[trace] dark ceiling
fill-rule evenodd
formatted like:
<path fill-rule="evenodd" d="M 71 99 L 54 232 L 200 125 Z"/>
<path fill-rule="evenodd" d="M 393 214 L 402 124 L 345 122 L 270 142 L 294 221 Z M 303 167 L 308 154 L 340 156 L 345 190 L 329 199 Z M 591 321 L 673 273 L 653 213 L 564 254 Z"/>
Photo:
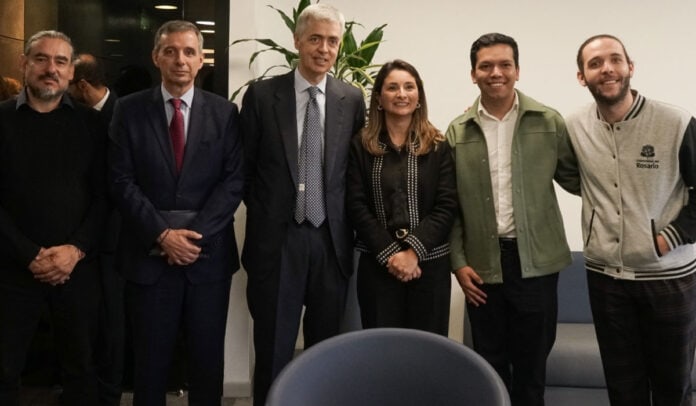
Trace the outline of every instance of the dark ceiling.
<path fill-rule="evenodd" d="M 200 21 L 213 21 L 213 26 L 198 24 L 200 30 L 212 30 L 216 33 L 204 33 L 204 49 L 212 51 L 206 54 L 206 66 L 199 74 L 199 84 L 225 96 L 227 95 L 226 80 L 216 79 L 213 85 L 212 73 L 221 68 L 227 73 L 226 53 L 229 12 L 229 0 L 59 0 L 58 15 L 59 29 L 71 36 L 77 52 L 87 52 L 96 55 L 104 64 L 110 84 L 116 83 L 123 74 L 124 69 L 135 67 L 142 71 L 149 72 L 153 84 L 159 81 L 158 73 L 152 64 L 151 55 L 154 33 L 163 22 L 174 19 L 184 19 L 196 23 Z M 158 10 L 155 5 L 164 5 L 176 6 L 175 10 Z M 223 58 L 214 59 L 215 55 L 222 55 Z"/>

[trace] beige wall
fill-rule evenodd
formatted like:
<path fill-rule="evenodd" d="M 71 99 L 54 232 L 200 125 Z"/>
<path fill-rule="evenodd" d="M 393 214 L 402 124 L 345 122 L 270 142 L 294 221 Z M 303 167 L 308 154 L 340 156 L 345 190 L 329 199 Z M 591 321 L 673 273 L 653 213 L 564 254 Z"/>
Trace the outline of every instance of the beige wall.
<path fill-rule="evenodd" d="M 20 73 L 18 67 L 18 58 L 22 51 L 24 34 L 24 0 L 1 0 L 0 5 L 0 75 L 20 79 Z"/>

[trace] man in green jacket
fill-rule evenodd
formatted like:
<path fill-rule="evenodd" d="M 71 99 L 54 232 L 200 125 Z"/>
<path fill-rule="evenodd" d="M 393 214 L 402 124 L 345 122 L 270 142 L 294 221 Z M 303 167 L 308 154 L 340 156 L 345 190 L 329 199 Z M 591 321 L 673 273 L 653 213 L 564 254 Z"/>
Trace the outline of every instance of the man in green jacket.
<path fill-rule="evenodd" d="M 514 39 L 502 34 L 492 33 L 481 36 L 471 46 L 472 81 L 480 87 L 481 94 L 468 111 L 451 122 L 446 134 L 454 152 L 460 209 L 451 235 L 452 267 L 466 297 L 474 347 L 498 372 L 508 388 L 514 406 L 544 404 L 545 371 L 546 358 L 554 343 L 556 331 L 558 272 L 572 261 L 553 184 L 554 179 L 568 191 L 577 193 L 579 186 L 573 153 L 564 122 L 559 113 L 515 90 L 515 82 L 519 79 L 518 48 Z"/>

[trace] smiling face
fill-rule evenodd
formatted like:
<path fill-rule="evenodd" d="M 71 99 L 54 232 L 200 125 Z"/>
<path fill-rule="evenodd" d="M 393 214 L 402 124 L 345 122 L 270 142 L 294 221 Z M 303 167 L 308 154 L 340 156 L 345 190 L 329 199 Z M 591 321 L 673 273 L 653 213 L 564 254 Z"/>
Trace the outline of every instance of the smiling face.
<path fill-rule="evenodd" d="M 310 19 L 303 31 L 295 36 L 294 40 L 295 48 L 298 50 L 299 58 L 298 68 L 302 76 L 309 82 L 313 84 L 319 83 L 329 71 L 336 61 L 338 50 L 340 45 L 342 28 L 339 23 L 331 20 L 324 20 Z"/>
<path fill-rule="evenodd" d="M 74 67 L 72 61 L 72 46 L 67 42 L 58 38 L 44 37 L 34 43 L 27 55 L 23 55 L 21 59 L 21 69 L 24 75 L 24 80 L 28 90 L 29 97 L 44 101 L 51 101 L 59 99 L 67 89 L 74 73 Z"/>
<path fill-rule="evenodd" d="M 630 79 L 633 74 L 634 64 L 628 59 L 621 43 L 612 38 L 598 38 L 586 44 L 581 53 L 582 57 L 582 70 L 578 72 L 577 77 L 580 84 L 588 88 L 598 104 L 608 106 L 619 104 L 628 98 L 630 87 Z"/>
<path fill-rule="evenodd" d="M 386 118 L 400 116 L 411 116 L 418 106 L 419 100 L 419 92 L 416 80 L 409 72 L 399 69 L 394 69 L 387 75 L 385 79 L 379 95 L 379 104 L 383 109 Z"/>
<path fill-rule="evenodd" d="M 476 63 L 471 75 L 473 82 L 478 85 L 481 92 L 481 102 L 486 106 L 504 104 L 512 104 L 514 100 L 515 94 L 514 89 L 515 83 L 519 78 L 519 68 L 515 63 L 513 51 L 512 47 L 506 44 L 497 44 L 490 46 L 481 48 L 477 53 Z"/>
<path fill-rule="evenodd" d="M 153 52 L 152 56 L 154 64 L 158 67 L 161 73 L 163 86 L 173 95 L 179 96 L 187 91 L 193 86 L 195 77 L 203 64 L 203 55 L 201 51 L 201 46 L 198 37 L 194 31 L 178 31 L 164 34 L 160 37 L 159 46 Z"/>

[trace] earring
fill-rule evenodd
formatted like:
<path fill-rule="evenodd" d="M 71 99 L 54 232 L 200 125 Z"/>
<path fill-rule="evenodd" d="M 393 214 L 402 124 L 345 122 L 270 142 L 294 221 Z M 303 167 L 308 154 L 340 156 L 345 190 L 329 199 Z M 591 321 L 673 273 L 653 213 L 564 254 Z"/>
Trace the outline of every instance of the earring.
<path fill-rule="evenodd" d="M 417 109 L 421 108 L 421 104 L 419 103 L 417 103 L 416 109 Z"/>
<path fill-rule="evenodd" d="M 378 105 L 377 108 L 379 111 L 383 110 L 383 107 L 380 105 Z"/>

